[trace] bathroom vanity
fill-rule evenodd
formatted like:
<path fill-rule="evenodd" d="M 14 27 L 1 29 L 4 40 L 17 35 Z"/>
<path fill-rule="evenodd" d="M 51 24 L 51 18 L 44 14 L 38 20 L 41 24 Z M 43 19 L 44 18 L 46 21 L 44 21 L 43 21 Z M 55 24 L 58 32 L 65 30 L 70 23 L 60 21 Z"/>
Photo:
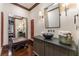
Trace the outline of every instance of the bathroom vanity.
<path fill-rule="evenodd" d="M 38 35 L 39 36 L 35 36 L 34 39 L 34 50 L 38 55 L 43 56 L 73 56 L 77 55 L 76 45 L 75 47 L 74 43 L 70 46 L 64 45 L 60 43 L 59 44 L 59 39 L 57 38 L 53 38 L 50 40 L 51 39 L 46 39 L 42 36 Z"/>

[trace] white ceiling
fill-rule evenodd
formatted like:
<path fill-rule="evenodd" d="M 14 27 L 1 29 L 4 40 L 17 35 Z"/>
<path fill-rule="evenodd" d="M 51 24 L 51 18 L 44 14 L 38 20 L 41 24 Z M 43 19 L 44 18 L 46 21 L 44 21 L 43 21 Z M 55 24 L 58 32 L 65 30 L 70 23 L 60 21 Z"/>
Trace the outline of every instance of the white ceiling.
<path fill-rule="evenodd" d="M 36 3 L 17 3 L 29 9 L 30 8 Z"/>

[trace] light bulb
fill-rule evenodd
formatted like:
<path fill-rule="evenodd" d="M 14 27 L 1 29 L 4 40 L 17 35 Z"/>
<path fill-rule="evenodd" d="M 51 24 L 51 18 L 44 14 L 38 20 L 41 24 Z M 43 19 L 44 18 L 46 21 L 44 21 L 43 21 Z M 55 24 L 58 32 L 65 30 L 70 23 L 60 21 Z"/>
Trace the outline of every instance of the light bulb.
<path fill-rule="evenodd" d="M 41 11 L 39 11 L 39 16 L 42 16 L 43 15 Z"/>

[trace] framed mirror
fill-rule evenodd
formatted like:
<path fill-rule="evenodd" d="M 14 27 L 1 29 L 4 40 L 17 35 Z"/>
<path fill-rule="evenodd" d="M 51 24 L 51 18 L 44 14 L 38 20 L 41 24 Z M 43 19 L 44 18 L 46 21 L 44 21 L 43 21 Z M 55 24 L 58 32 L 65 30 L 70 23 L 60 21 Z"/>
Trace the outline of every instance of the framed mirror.
<path fill-rule="evenodd" d="M 60 11 L 59 4 L 53 4 L 55 3 L 52 4 L 44 9 L 45 22 L 45 28 L 60 28 Z"/>
<path fill-rule="evenodd" d="M 8 31 L 9 37 L 17 38 L 21 37 L 26 38 L 28 37 L 28 27 L 27 18 L 19 16 L 11 17 L 10 15 L 8 21 L 9 23 L 8 24 L 9 28 L 8 26 Z"/>

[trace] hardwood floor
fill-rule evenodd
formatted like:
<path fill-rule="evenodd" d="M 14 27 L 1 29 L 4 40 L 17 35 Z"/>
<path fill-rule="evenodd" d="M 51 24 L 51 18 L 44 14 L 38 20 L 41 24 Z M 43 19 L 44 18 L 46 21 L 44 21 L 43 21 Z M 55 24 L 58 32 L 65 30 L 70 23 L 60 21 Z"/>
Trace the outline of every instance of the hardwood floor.
<path fill-rule="evenodd" d="M 20 49 L 16 50 L 14 48 L 13 52 L 13 56 L 33 56 L 34 55 L 33 52 L 33 43 L 29 41 L 28 42 L 28 46 L 26 47 L 24 47 Z M 1 56 L 8 56 L 8 48 L 7 47 L 3 47 L 2 50 Z"/>
<path fill-rule="evenodd" d="M 3 47 L 1 54 L 1 56 L 8 56 L 8 50 L 4 48 Z"/>
<path fill-rule="evenodd" d="M 33 49 L 32 48 L 34 47 L 30 46 L 27 48 L 23 48 L 18 50 L 14 50 L 13 55 L 14 56 L 32 56 L 33 52 L 32 54 Z M 8 49 L 4 48 L 2 50 L 1 56 L 8 56 Z"/>
<path fill-rule="evenodd" d="M 24 48 L 17 51 L 14 51 L 14 56 L 32 56 L 32 46 L 27 47 L 29 48 Z"/>

